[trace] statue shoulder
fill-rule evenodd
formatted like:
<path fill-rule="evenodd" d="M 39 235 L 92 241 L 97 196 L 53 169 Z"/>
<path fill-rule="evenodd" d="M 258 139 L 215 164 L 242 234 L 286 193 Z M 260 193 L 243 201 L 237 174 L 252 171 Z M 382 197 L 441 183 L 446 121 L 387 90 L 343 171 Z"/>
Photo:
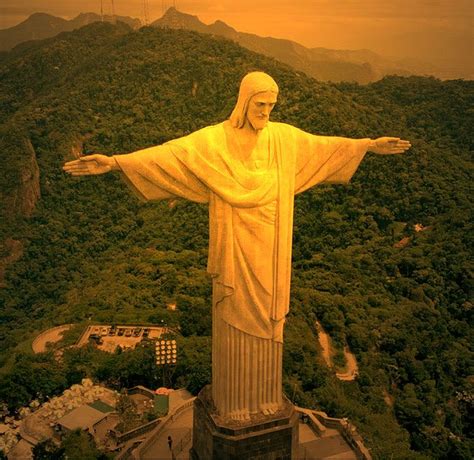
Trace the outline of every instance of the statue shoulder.
<path fill-rule="evenodd" d="M 223 124 L 221 123 L 215 125 L 211 125 L 197 130 L 185 136 L 169 141 L 170 144 L 175 145 L 179 145 L 183 147 L 189 147 L 193 146 L 199 149 L 205 148 L 206 145 L 211 144 L 221 139 L 224 134 Z"/>
<path fill-rule="evenodd" d="M 271 131 L 275 133 L 281 133 L 281 134 L 286 136 L 291 135 L 295 135 L 302 130 L 292 125 L 286 123 L 278 122 L 270 122 L 269 121 L 268 126 Z"/>
<path fill-rule="evenodd" d="M 224 128 L 223 123 L 219 123 L 214 125 L 210 125 L 200 129 L 188 135 L 200 140 L 200 142 L 213 141 L 220 138 L 224 135 Z"/>
<path fill-rule="evenodd" d="M 216 124 L 207 126 L 200 129 L 192 133 L 193 134 L 197 134 L 205 136 L 206 135 L 212 135 L 217 133 L 223 130 L 224 121 Z"/>

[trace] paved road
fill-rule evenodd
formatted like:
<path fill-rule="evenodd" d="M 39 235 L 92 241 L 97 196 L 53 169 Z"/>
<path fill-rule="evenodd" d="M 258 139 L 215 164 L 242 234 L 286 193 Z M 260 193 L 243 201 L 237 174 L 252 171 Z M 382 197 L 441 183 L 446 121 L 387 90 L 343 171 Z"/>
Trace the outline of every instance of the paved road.
<path fill-rule="evenodd" d="M 64 332 L 73 326 L 69 324 L 70 325 L 66 325 L 55 327 L 43 332 L 33 341 L 32 346 L 34 353 L 39 353 L 47 351 L 47 343 L 54 343 L 60 341 L 63 337 Z"/>
<path fill-rule="evenodd" d="M 173 440 L 173 451 L 180 447 L 180 444 L 183 439 L 189 439 L 189 441 L 185 442 L 183 447 L 185 447 L 177 456 L 178 459 L 185 458 L 189 458 L 188 451 L 191 445 L 189 435 L 193 422 L 193 410 L 192 406 L 183 412 L 159 434 L 152 444 L 140 455 L 143 460 L 169 460 L 173 458 L 168 445 L 168 436 L 171 436 Z"/>

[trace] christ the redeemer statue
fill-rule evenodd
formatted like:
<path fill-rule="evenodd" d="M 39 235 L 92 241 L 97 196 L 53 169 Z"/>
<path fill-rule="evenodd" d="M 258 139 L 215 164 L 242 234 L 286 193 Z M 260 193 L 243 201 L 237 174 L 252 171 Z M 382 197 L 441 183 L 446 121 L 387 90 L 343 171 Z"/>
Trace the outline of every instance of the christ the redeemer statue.
<path fill-rule="evenodd" d="M 269 122 L 269 115 L 277 101 L 278 86 L 270 76 L 261 72 L 252 72 L 243 77 L 236 106 L 228 120 L 158 146 L 123 155 L 107 156 L 95 154 L 65 164 L 64 170 L 71 175 L 78 176 L 120 171 L 126 181 L 141 198 L 148 200 L 182 198 L 209 205 L 209 223 L 210 227 L 208 269 L 213 281 L 212 316 L 212 399 L 220 416 L 236 420 L 247 420 L 254 414 L 273 414 L 282 407 L 282 362 L 283 328 L 289 304 L 294 195 L 322 183 L 348 183 L 367 151 L 379 154 L 399 154 L 410 148 L 410 142 L 385 136 L 375 140 L 316 136 L 284 123 Z"/>

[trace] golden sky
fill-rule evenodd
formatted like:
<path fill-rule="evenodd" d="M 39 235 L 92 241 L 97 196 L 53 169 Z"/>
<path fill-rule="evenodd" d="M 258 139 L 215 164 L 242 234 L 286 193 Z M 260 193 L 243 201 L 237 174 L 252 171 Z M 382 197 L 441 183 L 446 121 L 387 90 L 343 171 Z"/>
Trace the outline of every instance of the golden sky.
<path fill-rule="evenodd" d="M 291 39 L 309 47 L 323 47 L 339 49 L 354 49 L 367 48 L 387 56 L 406 56 L 436 59 L 472 60 L 474 36 L 473 20 L 474 0 L 264 0 L 175 0 L 148 0 L 151 21 L 159 18 L 166 8 L 175 4 L 178 10 L 195 15 L 208 24 L 220 19 L 238 30 L 260 35 Z M 101 0 L 4 0 L 0 2 L 0 28 L 10 27 L 22 21 L 34 12 L 44 12 L 70 19 L 81 12 L 100 12 Z M 116 14 L 143 18 L 143 0 L 114 0 Z M 109 14 L 112 10 L 112 0 L 102 0 L 104 13 Z"/>

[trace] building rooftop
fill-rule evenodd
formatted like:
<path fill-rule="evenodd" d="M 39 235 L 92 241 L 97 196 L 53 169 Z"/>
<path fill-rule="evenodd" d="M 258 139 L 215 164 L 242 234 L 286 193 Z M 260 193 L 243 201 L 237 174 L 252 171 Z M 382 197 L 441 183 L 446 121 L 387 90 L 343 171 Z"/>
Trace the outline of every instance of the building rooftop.
<path fill-rule="evenodd" d="M 115 410 L 114 407 L 111 406 L 100 400 L 97 400 L 93 402 L 88 404 L 91 407 L 97 410 L 106 414 Z"/>
<path fill-rule="evenodd" d="M 83 405 L 73 410 L 58 420 L 57 423 L 62 426 L 69 430 L 79 429 L 86 429 L 94 425 L 101 420 L 107 416 L 107 412 L 104 412 L 88 405 Z"/>

